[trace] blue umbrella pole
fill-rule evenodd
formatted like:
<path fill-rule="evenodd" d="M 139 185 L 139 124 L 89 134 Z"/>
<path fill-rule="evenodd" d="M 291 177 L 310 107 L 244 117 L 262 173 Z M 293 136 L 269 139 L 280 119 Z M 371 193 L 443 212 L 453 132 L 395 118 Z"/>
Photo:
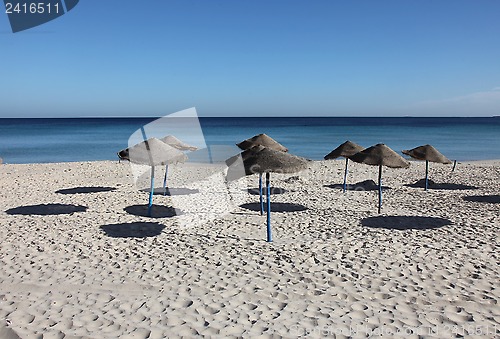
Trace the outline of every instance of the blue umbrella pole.
<path fill-rule="evenodd" d="M 163 191 L 164 189 L 163 195 L 166 196 L 167 192 L 166 183 L 167 185 L 167 178 L 168 168 L 168 164 L 166 164 L 165 174 L 163 184 Z"/>
<path fill-rule="evenodd" d="M 426 160 L 426 167 L 425 182 L 425 191 L 429 190 L 428 189 L 428 176 L 429 162 L 430 161 Z"/>
<path fill-rule="evenodd" d="M 267 206 L 267 242 L 272 242 L 271 220 L 270 215 L 271 217 L 271 212 L 270 193 L 270 172 L 266 173 L 266 186 Z"/>
<path fill-rule="evenodd" d="M 347 188 L 346 185 L 346 180 L 348 172 L 348 160 L 350 159 L 346 158 L 345 170 L 344 177 L 343 188 L 343 192 L 345 193 Z"/>
<path fill-rule="evenodd" d="M 259 173 L 259 186 L 260 204 L 260 215 L 263 215 L 264 209 L 263 195 L 262 190 L 262 173 Z"/>
<path fill-rule="evenodd" d="M 454 160 L 453 169 L 452 167 L 452 172 L 455 171 L 456 166 L 457 164 L 457 160 Z"/>
<path fill-rule="evenodd" d="M 151 188 L 149 198 L 148 212 L 148 216 L 151 217 L 153 199 L 154 191 L 154 171 L 155 167 L 153 165 L 151 168 Z"/>
<path fill-rule="evenodd" d="M 213 160 L 211 146 L 207 144 L 207 151 L 209 158 L 209 163 L 213 164 L 214 163 Z"/>
<path fill-rule="evenodd" d="M 382 201 L 382 165 L 379 165 L 379 175 L 378 179 L 379 187 L 379 198 L 378 213 L 382 212 L 381 211 Z"/>

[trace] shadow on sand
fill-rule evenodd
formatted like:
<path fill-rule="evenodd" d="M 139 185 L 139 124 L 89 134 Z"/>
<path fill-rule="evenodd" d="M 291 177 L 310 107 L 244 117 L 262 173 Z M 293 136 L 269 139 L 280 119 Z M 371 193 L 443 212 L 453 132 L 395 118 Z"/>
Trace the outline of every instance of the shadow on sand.
<path fill-rule="evenodd" d="M 308 208 L 302 205 L 298 204 L 291 203 L 287 203 L 271 202 L 271 212 L 291 212 L 304 211 L 308 209 Z M 239 206 L 242 207 L 242 208 L 258 212 L 260 212 L 260 203 L 246 203 Z M 264 211 L 266 211 L 266 204 L 264 204 Z"/>
<path fill-rule="evenodd" d="M 0 338 L 5 339 L 21 339 L 21 337 L 17 335 L 17 334 L 12 328 L 8 327 L 3 327 L 5 326 L 0 325 Z M 6 323 L 9 327 L 10 321 L 10 320 L 6 319 L 6 320 L 2 322 Z M 0 157 L 0 159 L 0 165 L 2 162 Z"/>
<path fill-rule="evenodd" d="M 467 190 L 478 189 L 478 187 L 469 185 L 450 183 L 436 183 L 433 181 L 429 179 L 428 182 L 428 189 L 450 190 Z M 405 184 L 405 186 L 415 188 L 425 188 L 425 179 L 421 179 L 416 182 L 412 184 Z"/>
<path fill-rule="evenodd" d="M 270 194 L 272 195 L 283 194 L 289 191 L 285 190 L 287 189 L 276 187 L 270 187 Z M 254 195 L 259 195 L 259 189 L 257 188 L 248 188 L 250 189 L 246 190 L 249 194 Z M 266 189 L 267 188 L 263 187 L 263 195 L 266 195 Z"/>
<path fill-rule="evenodd" d="M 70 214 L 78 212 L 85 212 L 88 207 L 68 204 L 39 204 L 41 205 L 22 206 L 6 210 L 5 213 L 12 215 L 51 215 Z"/>
<path fill-rule="evenodd" d="M 156 205 L 152 204 L 151 218 L 166 218 L 173 217 L 179 214 L 181 214 L 180 210 L 177 210 L 178 214 L 176 213 L 176 209 L 172 207 L 168 206 Z M 124 208 L 124 211 L 130 214 L 138 216 L 149 217 L 148 212 L 148 205 L 133 205 Z"/>
<path fill-rule="evenodd" d="M 378 185 L 375 181 L 370 179 L 353 184 L 348 184 L 346 185 L 346 189 L 350 191 L 374 191 L 379 189 Z M 332 184 L 330 185 L 324 185 L 324 187 L 326 187 L 334 189 L 343 189 L 343 184 Z M 391 189 L 390 187 L 381 185 L 383 190 Z"/>
<path fill-rule="evenodd" d="M 117 238 L 142 238 L 158 236 L 162 231 L 166 227 L 158 223 L 146 222 L 133 222 L 131 223 L 110 224 L 101 226 L 101 229 L 105 232 L 107 236 Z"/>
<path fill-rule="evenodd" d="M 483 196 L 475 195 L 473 196 L 465 196 L 464 195 L 463 200 L 472 202 L 489 203 L 496 204 L 500 203 L 500 195 L 485 195 Z"/>
<path fill-rule="evenodd" d="M 420 230 L 433 229 L 441 227 L 446 225 L 450 225 L 451 221 L 447 219 L 436 217 L 412 216 L 376 216 L 374 217 L 369 217 L 361 220 L 361 224 L 366 227 L 377 228 L 393 229 L 400 230 L 411 230 L 409 229 Z"/>
<path fill-rule="evenodd" d="M 174 196 L 187 195 L 199 193 L 199 189 L 178 188 L 171 188 L 167 187 L 166 190 L 166 196 Z M 163 187 L 159 187 L 161 188 L 155 188 L 153 196 L 154 195 L 159 195 L 163 196 L 164 195 L 164 191 Z M 150 193 L 150 189 L 148 188 L 140 190 L 141 192 Z"/>
<path fill-rule="evenodd" d="M 55 192 L 55 193 L 64 194 L 78 194 L 95 193 L 104 192 L 115 191 L 116 189 L 117 188 L 109 187 L 73 187 L 75 188 L 62 189 Z"/>

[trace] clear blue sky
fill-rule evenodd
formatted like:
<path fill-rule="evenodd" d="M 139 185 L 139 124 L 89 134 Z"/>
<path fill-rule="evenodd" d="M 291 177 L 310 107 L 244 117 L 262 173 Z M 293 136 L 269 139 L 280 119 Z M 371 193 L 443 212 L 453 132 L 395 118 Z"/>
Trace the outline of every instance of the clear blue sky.
<path fill-rule="evenodd" d="M 258 116 L 263 115 L 342 116 L 500 116 L 500 1 L 492 0 L 407 1 L 401 0 L 336 1 L 332 0 L 141 0 L 82 0 L 75 8 L 62 17 L 33 29 L 12 34 L 6 14 L 0 12 L 0 117 L 147 116 L 160 116 L 194 106 L 202 116 Z"/>

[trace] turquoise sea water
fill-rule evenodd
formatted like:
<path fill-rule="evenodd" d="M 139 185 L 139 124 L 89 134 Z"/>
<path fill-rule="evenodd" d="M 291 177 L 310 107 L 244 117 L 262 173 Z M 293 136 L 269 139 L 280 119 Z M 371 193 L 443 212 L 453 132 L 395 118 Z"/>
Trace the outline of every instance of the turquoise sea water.
<path fill-rule="evenodd" d="M 259 133 L 266 133 L 287 147 L 291 153 L 315 160 L 320 159 L 344 141 L 350 140 L 367 147 L 377 143 L 385 143 L 394 150 L 399 151 L 425 144 L 432 144 L 450 159 L 462 161 L 473 160 L 500 159 L 500 118 L 426 118 L 404 117 L 399 118 L 323 117 L 311 117 L 235 118 L 222 117 L 218 118 L 199 118 L 206 143 L 210 146 L 221 145 L 234 146 L 235 143 Z M 133 132 L 156 118 L 81 118 L 65 119 L 0 119 L 0 157 L 6 163 L 29 163 L 104 160 L 117 160 L 116 152 L 128 146 L 128 139 Z"/>

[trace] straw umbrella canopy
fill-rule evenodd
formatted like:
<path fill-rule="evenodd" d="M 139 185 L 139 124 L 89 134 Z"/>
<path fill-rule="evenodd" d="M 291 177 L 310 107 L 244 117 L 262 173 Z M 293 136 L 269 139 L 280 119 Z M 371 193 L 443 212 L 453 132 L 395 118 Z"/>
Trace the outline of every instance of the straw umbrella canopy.
<path fill-rule="evenodd" d="M 198 147 L 194 146 L 192 146 L 180 140 L 174 136 L 172 135 L 168 135 L 164 137 L 160 139 L 160 140 L 169 145 L 179 150 L 184 151 L 194 151 L 198 149 Z"/>
<path fill-rule="evenodd" d="M 236 144 L 239 148 L 243 150 L 247 150 L 252 148 L 256 146 L 263 146 L 275 150 L 284 152 L 288 152 L 288 149 L 269 136 L 265 134 L 258 134 L 237 144 Z M 260 214 L 262 215 L 264 210 L 263 205 L 262 182 L 262 175 L 263 174 L 259 173 L 259 188 L 260 208 L 261 206 Z"/>
<path fill-rule="evenodd" d="M 280 151 L 260 146 L 256 146 L 249 150 L 243 161 L 245 172 L 251 174 L 253 173 L 266 174 L 266 187 L 267 209 L 267 241 L 271 243 L 272 237 L 270 215 L 271 215 L 270 192 L 270 173 L 294 173 L 306 169 L 309 161 L 304 158 Z"/>
<path fill-rule="evenodd" d="M 130 162 L 137 164 L 153 166 L 183 162 L 187 160 L 187 156 L 182 152 L 156 138 L 150 138 L 126 149 Z"/>
<path fill-rule="evenodd" d="M 123 160 L 130 161 L 129 156 L 129 151 L 127 147 L 126 149 L 120 150 L 117 154 L 120 161 Z"/>
<path fill-rule="evenodd" d="M 122 151 L 118 152 L 119 158 L 128 160 L 132 163 L 151 166 L 151 188 L 149 198 L 148 215 L 151 216 L 151 212 L 154 189 L 154 170 L 156 165 L 165 165 L 187 161 L 187 156 L 182 152 L 156 138 L 150 138 Z"/>
<path fill-rule="evenodd" d="M 427 144 L 428 145 L 419 146 L 410 150 L 403 150 L 402 153 L 411 157 L 418 160 L 426 160 L 425 188 L 426 191 L 428 188 L 428 178 L 429 162 L 433 162 L 445 164 L 450 164 L 453 162 L 447 158 L 435 148 L 431 145 Z"/>
<path fill-rule="evenodd" d="M 261 174 L 273 172 L 278 173 L 293 173 L 306 169 L 309 162 L 307 159 L 287 153 L 268 148 L 269 147 L 256 146 L 250 150 L 244 161 L 245 168 L 252 173 L 261 173 Z"/>
<path fill-rule="evenodd" d="M 335 159 L 342 156 L 346 159 L 344 175 L 343 190 L 345 194 L 346 191 L 346 179 L 348 171 L 348 165 L 349 157 L 363 150 L 363 147 L 355 143 L 350 141 L 346 141 L 328 154 L 323 158 L 326 160 L 330 160 Z"/>
<path fill-rule="evenodd" d="M 235 145 L 237 145 L 241 150 L 246 150 L 255 146 L 260 145 L 272 149 L 284 152 L 286 152 L 289 150 L 285 147 L 272 138 L 265 134 L 258 134 L 251 138 L 245 140 Z"/>
<path fill-rule="evenodd" d="M 356 154 L 350 157 L 350 159 L 356 162 L 375 166 L 379 166 L 379 174 L 378 178 L 379 192 L 379 201 L 378 212 L 380 213 L 382 202 L 382 166 L 393 168 L 409 168 L 409 162 L 407 161 L 397 153 L 390 148 L 384 144 L 377 144 L 359 152 Z"/>

